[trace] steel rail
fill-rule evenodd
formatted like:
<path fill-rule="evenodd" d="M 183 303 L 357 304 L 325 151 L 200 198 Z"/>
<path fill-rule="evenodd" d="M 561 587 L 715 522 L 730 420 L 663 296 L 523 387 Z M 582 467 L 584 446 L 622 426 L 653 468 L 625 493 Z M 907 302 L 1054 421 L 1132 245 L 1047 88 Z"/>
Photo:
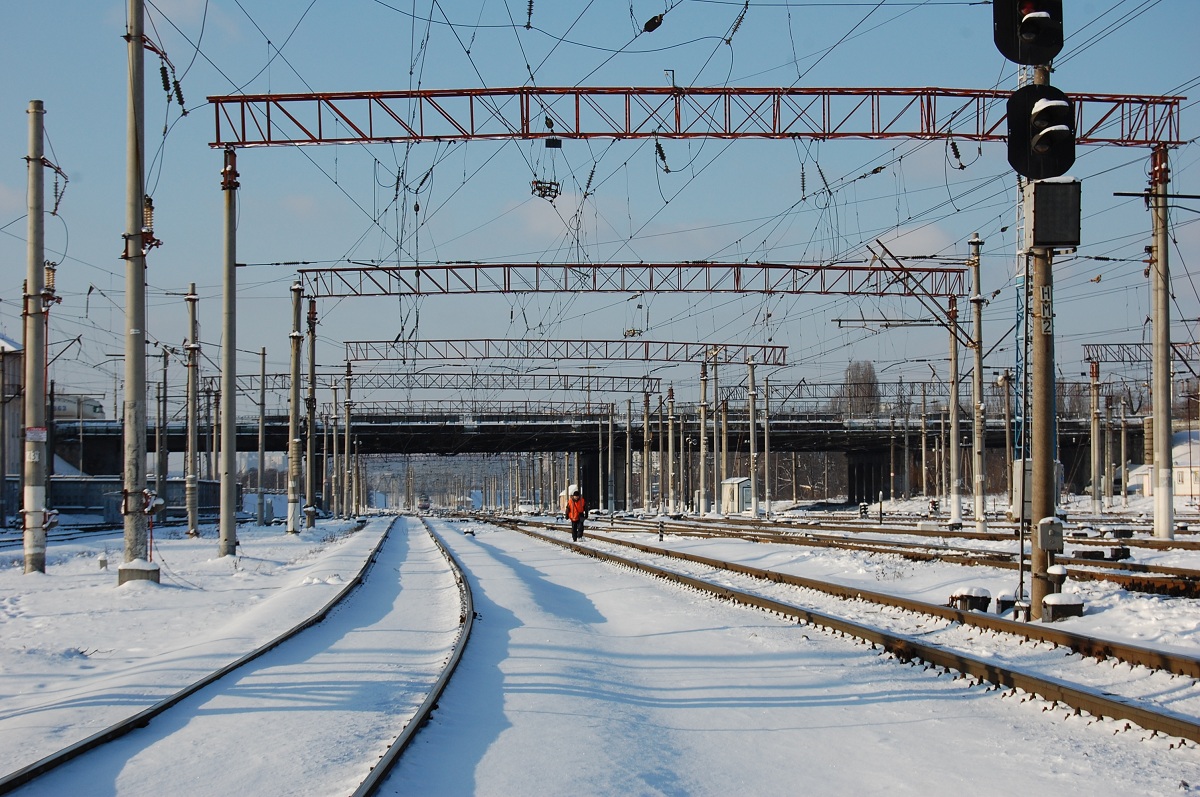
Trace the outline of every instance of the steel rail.
<path fill-rule="evenodd" d="M 927 644 L 916 639 L 720 585 L 526 529 L 514 522 L 509 527 L 516 531 L 591 556 L 697 589 L 708 594 L 842 633 L 879 647 L 905 663 L 916 659 L 1004 687 L 1019 689 L 1097 716 L 1130 721 L 1147 730 L 1200 743 L 1200 721 L 1170 710 L 1151 708 L 1131 700 L 1078 687 L 1060 680 L 1031 674 L 987 660 Z M 1182 674 L 1200 678 L 1200 660 L 1057 632 L 1040 635 L 1052 629 L 1034 629 L 1024 624 L 856 589 L 845 588 L 712 559 L 677 554 L 634 543 L 603 538 L 607 541 L 658 555 L 665 555 L 782 583 L 811 588 L 850 599 L 885 600 L 891 605 L 997 631 L 1054 641 L 1050 638 L 1062 634 L 1063 641 L 1073 636 L 1085 648 L 1077 652 L 1099 658 L 1138 650 L 1154 668 L 1174 671 L 1173 666 L 1187 669 Z"/>
<path fill-rule="evenodd" d="M 144 726 L 185 699 L 247 665 L 307 629 L 325 619 L 331 611 L 361 585 L 365 575 L 373 565 L 380 549 L 391 533 L 395 519 L 371 551 L 360 571 L 351 579 L 314 614 L 257 648 L 160 701 L 75 743 L 0 778 L 0 794 L 6 794 L 79 756 Z"/>
<path fill-rule="evenodd" d="M 864 600 L 882 605 L 930 615 L 999 632 L 1012 634 L 1069 648 L 1085 656 L 1098 658 L 1109 657 L 1131 664 L 1138 664 L 1200 679 L 1200 658 L 1155 650 L 1112 640 L 1097 639 L 1043 625 L 1025 623 L 983 613 L 962 611 L 952 607 L 832 583 L 671 550 L 613 537 L 608 534 L 598 537 L 593 534 L 593 538 L 646 553 L 732 571 L 770 581 L 813 590 L 839 598 Z M 552 524 L 523 521 L 522 525 L 558 528 Z"/>
<path fill-rule="evenodd" d="M 791 534 L 776 532 L 728 530 L 724 531 L 695 528 L 684 525 L 671 525 L 672 533 L 678 536 L 710 537 L 715 536 L 731 536 L 755 542 L 769 542 L 810 547 L 836 548 L 894 555 L 913 561 L 939 561 L 966 566 L 987 566 L 1010 570 L 1019 569 L 1015 553 L 938 546 L 890 540 L 861 540 L 802 531 Z M 1075 580 L 1110 581 L 1132 591 L 1176 597 L 1200 598 L 1200 571 L 1106 560 L 1091 560 L 1059 555 L 1055 561 L 1068 566 L 1067 575 Z M 948 536 L 941 533 L 882 528 L 864 530 L 888 534 L 911 534 L 931 536 Z M 986 539 L 999 539 L 991 535 L 963 532 L 963 538 Z M 649 529 L 657 528 L 653 521 L 625 521 Z M 1116 542 L 1126 541 L 1108 541 L 1110 548 Z M 1132 572 L 1113 572 L 1120 569 Z"/>
<path fill-rule="evenodd" d="M 461 564 L 434 531 L 427 519 L 421 517 L 422 523 L 453 571 L 460 593 L 461 609 L 460 618 L 461 632 L 439 678 L 412 718 L 355 791 L 351 797 L 368 797 L 375 794 L 412 740 L 428 720 L 461 660 L 472 630 L 475 616 L 472 591 Z"/>

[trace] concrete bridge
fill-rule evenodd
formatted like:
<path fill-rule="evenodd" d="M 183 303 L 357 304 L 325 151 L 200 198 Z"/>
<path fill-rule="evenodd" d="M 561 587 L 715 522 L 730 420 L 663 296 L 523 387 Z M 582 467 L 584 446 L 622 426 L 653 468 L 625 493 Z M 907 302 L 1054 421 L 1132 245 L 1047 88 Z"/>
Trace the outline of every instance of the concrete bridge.
<path fill-rule="evenodd" d="M 433 404 L 352 416 L 352 433 L 363 454 L 497 454 L 511 452 L 572 452 L 580 454 L 583 483 L 593 484 L 607 455 L 611 404 L 550 408 L 532 405 L 524 409 L 478 406 L 440 409 Z M 770 453 L 833 452 L 846 454 L 850 501 L 874 500 L 881 491 L 888 495 L 900 485 L 889 486 L 889 474 L 920 470 L 922 446 L 930 452 L 949 429 L 946 412 L 925 413 L 924 433 L 920 417 L 854 416 L 846 413 L 791 411 L 784 407 L 770 416 Z M 109 420 L 57 421 L 51 433 L 54 452 L 88 474 L 110 474 L 122 471 L 122 422 Z M 1087 417 L 1059 418 L 1058 440 L 1068 488 L 1079 493 L 1090 480 L 1090 422 Z M 639 456 L 647 433 L 639 407 L 634 410 L 631 427 L 619 404 L 612 416 L 617 495 L 623 496 L 626 443 Z M 676 449 L 698 455 L 699 417 L 693 404 L 675 408 Z M 745 410 L 729 413 L 727 445 L 731 454 L 745 456 L 749 450 L 750 428 Z M 269 453 L 287 450 L 288 420 L 285 415 L 265 417 L 265 448 Z M 258 452 L 259 418 L 240 417 L 237 421 L 237 451 Z M 1005 419 L 995 416 L 986 422 L 985 445 L 992 453 L 1005 450 Z M 1127 452 L 1134 462 L 1142 461 L 1144 434 L 1140 417 L 1128 422 Z M 186 428 L 183 422 L 171 422 L 164 427 L 167 449 L 177 453 L 185 449 Z M 658 451 L 660 422 L 657 412 L 651 414 L 649 432 L 652 451 Z M 334 424 L 323 419 L 318 423 L 316 447 L 320 453 Z M 211 451 L 213 436 L 210 425 L 200 425 L 200 452 Z M 961 419 L 963 454 L 969 454 L 970 418 Z M 761 418 L 755 431 L 757 451 L 764 452 L 766 436 Z M 148 428 L 149 451 L 153 452 L 156 428 L 152 420 Z M 1114 429 L 1114 451 L 1118 451 L 1120 429 Z M 667 431 L 667 418 L 661 418 L 661 430 Z M 337 427 L 340 444 L 345 428 Z"/>

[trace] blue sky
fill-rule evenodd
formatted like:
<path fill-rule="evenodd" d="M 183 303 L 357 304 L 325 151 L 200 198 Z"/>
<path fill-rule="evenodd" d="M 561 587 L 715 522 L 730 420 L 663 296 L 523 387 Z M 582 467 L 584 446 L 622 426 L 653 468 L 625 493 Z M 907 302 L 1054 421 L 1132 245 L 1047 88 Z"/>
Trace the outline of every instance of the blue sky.
<path fill-rule="evenodd" d="M 972 232 L 983 237 L 987 346 L 1006 334 L 1014 319 L 1015 181 L 1001 144 L 984 144 L 910 141 L 750 142 L 662 141 L 666 173 L 651 141 L 566 141 L 560 152 L 531 141 L 242 150 L 238 233 L 240 372 L 258 372 L 258 348 L 267 346 L 270 370 L 286 371 L 293 266 L 266 265 L 300 260 L 331 267 L 346 262 L 712 260 L 810 263 L 860 260 L 877 236 L 899 255 L 965 258 Z M 215 127 L 206 96 L 239 93 L 517 86 L 663 86 L 671 69 L 678 85 L 1015 88 L 1016 70 L 992 45 L 990 4 L 966 2 L 723 2 L 719 0 L 548 3 L 511 0 L 339 0 L 155 0 L 146 30 L 170 61 L 186 99 L 187 117 L 161 91 L 158 56 L 146 53 L 148 186 L 157 207 L 156 233 L 165 243 L 149 257 L 149 333 L 152 340 L 177 347 L 185 336 L 187 283 L 198 283 L 205 354 L 219 362 L 222 236 L 219 152 L 208 148 Z M 61 261 L 51 327 L 52 376 L 60 391 L 113 395 L 113 354 L 122 351 L 125 92 L 124 3 L 91 1 L 0 5 L 6 41 L 0 57 L 0 263 L 0 331 L 20 340 L 20 291 L 25 272 L 25 165 L 28 100 L 44 100 L 48 156 L 70 176 L 56 216 L 46 218 L 48 257 Z M 788 367 L 768 374 L 773 382 L 838 381 L 851 360 L 870 360 L 891 379 L 923 380 L 946 354 L 945 332 L 848 323 L 846 319 L 924 317 L 913 301 L 864 297 L 658 296 L 629 298 L 604 294 L 325 301 L 321 307 L 320 367 L 339 369 L 344 339 L 529 337 L 615 339 L 632 328 L 655 340 L 769 343 L 789 346 Z M 1139 199 L 1112 196 L 1145 189 L 1149 152 L 1143 148 L 1081 147 L 1073 175 L 1083 180 L 1084 243 L 1077 257 L 1056 265 L 1058 360 L 1064 378 L 1078 379 L 1083 343 L 1146 341 L 1149 294 L 1141 262 L 1151 220 Z M 1187 0 L 1075 0 L 1065 3 L 1067 42 L 1051 82 L 1066 91 L 1194 96 L 1200 86 L 1200 4 Z M 1180 201 L 1173 213 L 1174 339 L 1195 340 L 1200 331 L 1200 293 L 1190 273 L 1200 254 L 1195 202 Z M 1172 191 L 1197 194 L 1197 147 L 1191 143 L 1172 152 Z M 689 399 L 696 397 L 695 367 L 655 370 Z M 552 204 L 529 193 L 531 178 L 559 180 L 564 193 Z M 547 366 L 571 372 L 593 364 L 621 373 L 645 373 L 645 365 L 558 363 Z M 1012 344 L 1001 341 L 986 363 L 989 371 L 1013 365 Z M 1196 136 L 1194 102 L 1183 109 L 1183 139 Z M 665 12 L 661 28 L 638 35 L 645 20 Z M 184 372 L 176 363 L 170 381 L 181 386 Z M 1104 376 L 1140 379 L 1136 369 Z M 360 398 L 427 398 L 390 394 Z"/>

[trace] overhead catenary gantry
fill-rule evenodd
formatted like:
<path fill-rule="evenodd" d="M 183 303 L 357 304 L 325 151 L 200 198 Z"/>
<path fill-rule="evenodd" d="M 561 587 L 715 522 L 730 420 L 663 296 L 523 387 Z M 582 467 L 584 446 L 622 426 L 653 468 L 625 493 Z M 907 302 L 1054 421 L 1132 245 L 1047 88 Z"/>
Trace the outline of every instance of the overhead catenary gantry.
<path fill-rule="evenodd" d="M 595 391 L 599 393 L 661 393 L 661 378 L 646 376 L 620 376 L 593 374 L 473 372 L 419 372 L 411 373 L 389 372 L 355 372 L 353 377 L 355 389 L 364 390 L 411 389 L 480 390 L 530 390 Z M 248 394 L 264 382 L 269 390 L 289 390 L 293 380 L 289 373 L 265 374 L 265 380 L 257 374 L 237 375 L 237 390 Z M 345 372 L 316 373 L 315 383 L 318 388 L 329 389 L 342 386 L 346 378 Z M 206 389 L 214 390 L 219 388 L 219 377 L 205 377 Z"/>
<path fill-rule="evenodd" d="M 921 293 L 939 297 L 963 295 L 965 269 L 948 267 L 916 268 L 895 271 L 870 265 L 806 265 L 771 263 L 722 263 L 716 262 L 576 264 L 524 263 L 489 264 L 453 262 L 421 265 L 378 265 L 298 270 L 308 294 L 316 298 L 503 293 L 607 292 L 611 293 L 672 292 L 911 296 Z"/>
<path fill-rule="evenodd" d="M 714 359 L 727 363 L 745 363 L 751 361 L 771 366 L 786 366 L 786 346 L 720 343 L 694 343 L 625 339 L 616 340 L 478 339 L 446 340 L 346 341 L 346 360 L 351 362 L 368 361 L 466 360 L 485 359 L 554 360 L 580 361 L 701 362 Z"/>
<path fill-rule="evenodd" d="M 1095 363 L 1146 364 L 1153 361 L 1153 344 L 1146 342 L 1133 342 L 1131 343 L 1096 344 L 1084 344 L 1084 362 Z M 1197 375 L 1191 363 L 1196 360 L 1196 353 L 1200 348 L 1199 344 L 1183 342 L 1172 342 L 1171 347 L 1174 359 L 1184 364 L 1193 375 Z"/>
<path fill-rule="evenodd" d="M 215 147 L 226 150 L 227 172 L 233 173 L 233 153 L 237 148 L 354 143 L 586 138 L 637 139 L 951 139 L 981 141 L 1005 141 L 1008 91 L 913 88 L 590 88 L 562 88 L 463 89 L 223 96 L 209 98 L 215 109 Z M 793 293 L 954 297 L 964 294 L 964 269 L 893 269 L 867 266 L 697 263 L 576 265 L 448 263 L 444 264 L 309 270 L 301 273 L 311 297 L 557 292 L 690 292 Z M 1075 142 L 1081 145 L 1162 146 L 1181 143 L 1179 113 L 1183 98 L 1079 93 L 1069 96 L 1075 108 Z M 222 530 L 231 513 L 222 494 Z M 232 365 L 222 369 L 232 378 Z"/>
<path fill-rule="evenodd" d="M 359 417 L 418 416 L 423 417 L 465 414 L 478 418 L 483 415 L 510 419 L 516 416 L 527 416 L 595 419 L 599 415 L 607 418 L 612 408 L 611 402 L 560 402 L 542 401 L 486 400 L 459 397 L 448 399 L 401 401 L 377 401 L 357 402 L 354 409 Z M 321 404 L 322 413 L 331 414 L 338 408 L 332 403 Z"/>
<path fill-rule="evenodd" d="M 1007 139 L 1006 104 L 1011 92 L 996 89 L 749 87 L 527 87 L 209 96 L 215 112 L 214 148 L 320 144 L 560 138 L 645 138 L 872 139 L 953 138 L 972 141 L 1003 141 Z M 1179 109 L 1184 98 L 1086 93 L 1068 95 L 1077 108 L 1076 143 L 1133 146 L 1180 143 Z"/>

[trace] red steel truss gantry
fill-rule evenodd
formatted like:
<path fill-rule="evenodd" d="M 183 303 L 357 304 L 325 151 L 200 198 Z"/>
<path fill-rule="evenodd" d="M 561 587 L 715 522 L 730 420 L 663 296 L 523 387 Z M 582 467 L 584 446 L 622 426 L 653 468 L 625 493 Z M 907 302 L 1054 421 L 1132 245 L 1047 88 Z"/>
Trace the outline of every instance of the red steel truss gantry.
<path fill-rule="evenodd" d="M 452 262 L 426 265 L 386 265 L 298 270 L 307 295 L 315 298 L 496 293 L 594 292 L 632 293 L 647 292 L 763 293 L 797 294 L 911 296 L 918 293 L 941 297 L 962 295 L 965 288 L 965 268 L 910 267 L 900 271 L 866 265 L 793 265 L 789 264 L 692 262 L 671 263 L 541 264 L 488 264 Z"/>
<path fill-rule="evenodd" d="M 467 340 L 346 341 L 346 361 L 366 361 L 395 360 L 407 361 L 434 360 L 515 359 L 519 360 L 616 361 L 698 362 L 716 357 L 720 363 L 745 363 L 749 361 L 770 366 L 786 365 L 786 346 L 742 344 L 669 342 L 634 339 L 610 340 L 544 340 L 473 339 Z"/>
<path fill-rule="evenodd" d="M 215 112 L 215 137 L 211 145 L 218 148 L 345 143 L 569 138 L 685 138 L 834 139 L 954 138 L 966 141 L 1004 141 L 1008 91 L 940 88 L 612 87 L 527 87 L 209 96 Z M 1143 146 L 1180 143 L 1180 97 L 1070 93 L 1076 109 L 1077 144 Z"/>

